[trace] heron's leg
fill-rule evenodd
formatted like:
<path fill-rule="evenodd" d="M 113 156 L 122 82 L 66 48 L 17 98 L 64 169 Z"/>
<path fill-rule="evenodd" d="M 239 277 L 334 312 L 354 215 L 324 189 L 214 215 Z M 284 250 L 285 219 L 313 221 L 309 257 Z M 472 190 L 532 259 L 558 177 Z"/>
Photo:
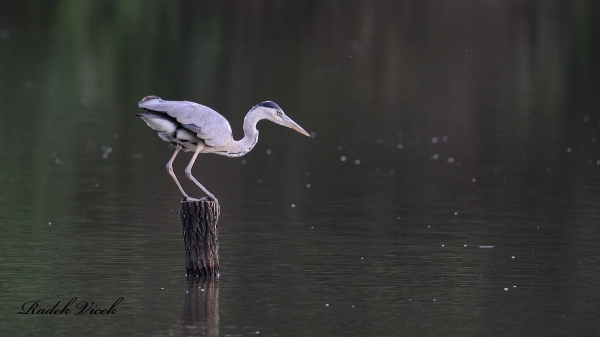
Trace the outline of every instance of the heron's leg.
<path fill-rule="evenodd" d="M 178 180 L 175 175 L 173 169 L 172 164 L 179 151 L 181 150 L 182 146 L 178 144 L 174 153 L 171 158 L 168 162 L 166 167 L 168 172 L 174 180 L 180 191 L 184 198 L 189 198 L 189 197 L 184 191 Z"/>
<path fill-rule="evenodd" d="M 218 203 L 218 201 L 215 196 L 211 193 L 201 184 L 193 177 L 192 172 L 192 167 L 198 155 L 203 148 L 203 146 L 198 145 L 188 165 L 185 170 L 186 177 L 191 180 L 206 193 L 209 197 L 209 198 Z"/>

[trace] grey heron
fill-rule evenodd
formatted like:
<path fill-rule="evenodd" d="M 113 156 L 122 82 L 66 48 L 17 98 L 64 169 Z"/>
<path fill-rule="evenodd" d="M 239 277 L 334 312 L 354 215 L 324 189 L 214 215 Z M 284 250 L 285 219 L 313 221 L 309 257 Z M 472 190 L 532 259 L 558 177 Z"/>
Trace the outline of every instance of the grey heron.
<path fill-rule="evenodd" d="M 142 119 L 148 126 L 158 132 L 158 136 L 172 145 L 176 148 L 166 167 L 169 174 L 174 180 L 182 195 L 186 199 L 195 200 L 186 194 L 175 175 L 172 166 L 173 162 L 180 150 L 195 152 L 185 170 L 186 177 L 195 183 L 211 199 L 218 202 L 214 195 L 207 190 L 192 174 L 192 167 L 199 153 L 212 153 L 232 157 L 242 156 L 249 152 L 257 144 L 259 132 L 256 127 L 258 121 L 265 119 L 294 130 L 306 136 L 310 136 L 304 129 L 284 114 L 283 110 L 274 102 L 266 101 L 256 105 L 246 115 L 243 125 L 244 137 L 240 140 L 234 140 L 229 122 L 221 114 L 210 108 L 190 101 L 167 101 L 155 96 L 146 96 L 137 104 L 146 112 L 135 115 Z"/>

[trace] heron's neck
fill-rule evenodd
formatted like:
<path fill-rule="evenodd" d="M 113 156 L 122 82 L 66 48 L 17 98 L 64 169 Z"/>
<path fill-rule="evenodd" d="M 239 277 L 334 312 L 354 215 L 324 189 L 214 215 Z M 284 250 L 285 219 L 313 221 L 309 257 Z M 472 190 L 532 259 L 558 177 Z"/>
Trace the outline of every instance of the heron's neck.
<path fill-rule="evenodd" d="M 256 110 L 251 110 L 246 116 L 243 124 L 244 136 L 241 140 L 235 141 L 232 147 L 228 152 L 228 156 L 235 157 L 243 156 L 244 155 L 253 149 L 257 142 L 259 133 L 256 126 L 259 120 L 263 119 L 261 113 Z"/>

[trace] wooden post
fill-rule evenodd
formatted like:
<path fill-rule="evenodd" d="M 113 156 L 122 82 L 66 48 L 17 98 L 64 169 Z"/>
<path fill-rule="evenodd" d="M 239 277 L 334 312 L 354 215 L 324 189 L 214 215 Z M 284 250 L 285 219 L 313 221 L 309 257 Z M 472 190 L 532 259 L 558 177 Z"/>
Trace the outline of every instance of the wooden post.
<path fill-rule="evenodd" d="M 204 198 L 200 200 L 187 200 L 183 199 L 180 204 L 179 217 L 182 223 L 183 231 L 183 238 L 185 249 L 186 271 L 187 276 L 219 277 L 218 240 L 218 219 L 220 212 L 220 208 L 218 203 Z"/>

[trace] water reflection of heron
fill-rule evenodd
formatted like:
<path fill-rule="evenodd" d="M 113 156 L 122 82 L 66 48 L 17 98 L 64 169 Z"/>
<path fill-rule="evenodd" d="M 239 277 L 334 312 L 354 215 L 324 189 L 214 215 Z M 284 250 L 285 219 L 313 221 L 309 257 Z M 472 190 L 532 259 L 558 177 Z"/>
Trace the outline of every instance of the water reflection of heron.
<path fill-rule="evenodd" d="M 193 177 L 191 169 L 199 153 L 212 153 L 232 157 L 242 156 L 250 151 L 257 144 L 259 132 L 256 127 L 257 122 L 263 119 L 294 129 L 306 136 L 310 136 L 304 129 L 284 114 L 283 110 L 275 103 L 270 101 L 263 102 L 253 107 L 247 114 L 243 122 L 244 137 L 240 140 L 234 141 L 230 124 L 222 115 L 210 108 L 193 102 L 185 101 L 165 101 L 156 96 L 146 96 L 138 103 L 139 107 L 147 111 L 136 115 L 146 122 L 148 126 L 157 131 L 160 138 L 171 143 L 176 149 L 173 155 L 167 164 L 167 169 L 185 199 L 192 200 L 183 190 L 173 171 L 172 163 L 180 150 L 195 152 L 185 170 L 186 177 L 191 180 L 207 194 L 212 200 L 217 201 L 214 195 L 209 191 Z"/>

